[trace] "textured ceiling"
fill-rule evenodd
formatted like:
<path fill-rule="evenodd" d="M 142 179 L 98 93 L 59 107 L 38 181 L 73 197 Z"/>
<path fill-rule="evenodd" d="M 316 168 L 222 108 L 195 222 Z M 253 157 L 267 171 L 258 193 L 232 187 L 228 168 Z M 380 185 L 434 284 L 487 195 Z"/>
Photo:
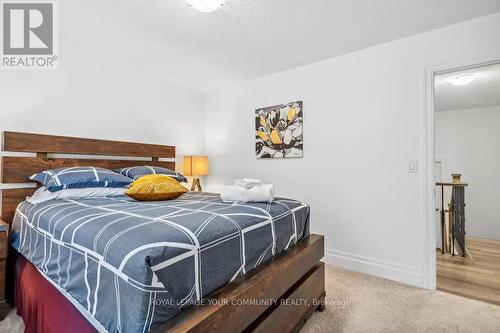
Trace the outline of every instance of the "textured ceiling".
<path fill-rule="evenodd" d="M 66 36 L 79 46 L 93 47 L 95 43 L 105 52 L 113 52 L 119 54 L 131 65 L 162 74 L 173 81 L 203 90 L 213 85 L 263 76 L 411 35 L 492 13 L 500 10 L 500 0 L 258 0 L 227 0 L 225 6 L 215 12 L 208 14 L 197 12 L 182 0 L 66 0 L 60 2 L 60 14 L 67 25 L 81 24 L 87 26 L 86 37 L 75 40 L 75 36 Z M 86 14 L 91 15 L 90 21 Z"/>
<path fill-rule="evenodd" d="M 500 64 L 495 64 L 451 73 L 443 74 L 436 77 L 435 110 L 440 111 L 454 110 L 461 109 L 500 106 Z M 469 84 L 462 86 L 457 86 L 453 85 L 448 82 L 450 78 L 465 73 L 474 75 L 475 79 Z"/>

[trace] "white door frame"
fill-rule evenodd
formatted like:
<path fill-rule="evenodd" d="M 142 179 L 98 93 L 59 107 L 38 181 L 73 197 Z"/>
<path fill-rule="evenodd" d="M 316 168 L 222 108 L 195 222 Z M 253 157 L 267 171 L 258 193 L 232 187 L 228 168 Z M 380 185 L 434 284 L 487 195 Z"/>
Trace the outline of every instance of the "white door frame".
<path fill-rule="evenodd" d="M 423 235 L 422 239 L 424 252 L 423 254 L 424 262 L 423 272 L 424 276 L 424 288 L 432 290 L 436 290 L 436 240 L 435 213 L 435 177 L 434 173 L 435 153 L 434 93 L 435 89 L 434 81 L 435 75 L 500 63 L 500 59 L 480 59 L 476 58 L 463 61 L 452 62 L 445 65 L 427 67 L 424 72 L 423 87 L 422 86 L 423 98 L 421 117 L 421 141 L 422 171 L 421 175 L 422 201 L 422 207 Z"/>

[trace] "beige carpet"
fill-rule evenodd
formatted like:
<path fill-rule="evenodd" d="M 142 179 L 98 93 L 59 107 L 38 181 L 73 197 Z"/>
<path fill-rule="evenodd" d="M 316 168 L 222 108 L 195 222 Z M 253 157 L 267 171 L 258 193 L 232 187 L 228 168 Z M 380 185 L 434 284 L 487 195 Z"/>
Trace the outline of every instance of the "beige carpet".
<path fill-rule="evenodd" d="M 316 312 L 306 324 L 301 333 L 318 332 L 417 332 L 479 332 L 483 333 L 492 332 L 500 332 L 500 307 L 440 292 L 432 292 L 410 287 L 386 280 L 327 266 L 326 273 L 327 302 L 329 304 L 324 312 Z M 23 331 L 22 321 L 12 311 L 5 320 L 0 323 L 0 332 L 19 333 Z"/>
<path fill-rule="evenodd" d="M 324 313 L 317 312 L 309 319 L 301 333 L 318 332 L 429 332 L 482 332 L 500 332 L 500 307 L 437 291 L 433 292 L 411 287 L 390 281 L 382 279 L 327 266 L 326 271 L 327 302 L 334 304 L 328 305 Z"/>

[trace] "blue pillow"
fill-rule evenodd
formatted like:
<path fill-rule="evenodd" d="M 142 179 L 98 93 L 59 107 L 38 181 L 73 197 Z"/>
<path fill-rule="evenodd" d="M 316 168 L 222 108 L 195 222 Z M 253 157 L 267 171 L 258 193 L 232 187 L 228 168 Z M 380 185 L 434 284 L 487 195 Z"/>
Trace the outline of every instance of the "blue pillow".
<path fill-rule="evenodd" d="M 179 173 L 174 171 L 167 168 L 150 166 L 139 166 L 135 167 L 130 167 L 114 170 L 124 176 L 134 179 L 134 180 L 145 175 L 155 174 L 159 174 L 168 176 L 173 178 L 180 182 L 188 182 L 185 176 Z"/>
<path fill-rule="evenodd" d="M 50 191 L 55 192 L 63 189 L 74 188 L 103 187 L 125 187 L 131 183 L 132 179 L 116 173 L 108 169 L 88 166 L 82 166 L 80 167 L 67 167 L 48 170 L 32 175 L 30 179 L 40 183 Z"/>

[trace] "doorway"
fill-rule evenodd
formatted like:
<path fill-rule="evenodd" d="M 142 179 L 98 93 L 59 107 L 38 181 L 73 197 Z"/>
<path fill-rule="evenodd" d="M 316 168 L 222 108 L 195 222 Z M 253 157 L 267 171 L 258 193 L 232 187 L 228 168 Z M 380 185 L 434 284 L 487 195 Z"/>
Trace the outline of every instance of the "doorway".
<path fill-rule="evenodd" d="M 434 153 L 434 203 L 436 274 L 436 287 L 440 290 L 500 305 L 500 211 L 497 207 L 500 203 L 500 139 L 500 63 L 489 63 L 481 65 L 439 72 L 434 75 L 433 93 Z"/>

